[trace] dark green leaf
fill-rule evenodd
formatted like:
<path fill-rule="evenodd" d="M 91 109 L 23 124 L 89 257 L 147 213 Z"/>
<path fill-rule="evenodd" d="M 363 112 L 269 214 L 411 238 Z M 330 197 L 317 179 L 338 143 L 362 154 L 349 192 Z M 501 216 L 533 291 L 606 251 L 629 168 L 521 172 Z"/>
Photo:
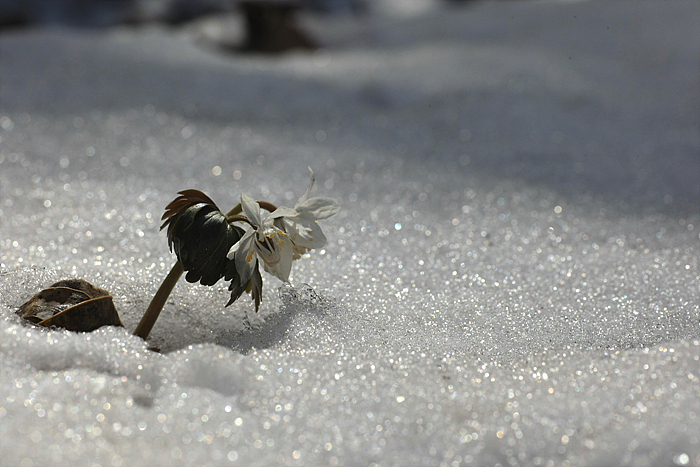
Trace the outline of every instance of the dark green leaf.
<path fill-rule="evenodd" d="M 163 218 L 164 222 L 161 229 L 168 225 L 168 243 L 187 273 L 185 279 L 192 283 L 199 282 L 203 285 L 211 286 L 227 274 L 231 275 L 231 262 L 226 256 L 230 248 L 239 241 L 244 232 L 241 228 L 228 223 L 225 216 L 208 196 L 196 190 L 185 190 L 167 206 Z"/>

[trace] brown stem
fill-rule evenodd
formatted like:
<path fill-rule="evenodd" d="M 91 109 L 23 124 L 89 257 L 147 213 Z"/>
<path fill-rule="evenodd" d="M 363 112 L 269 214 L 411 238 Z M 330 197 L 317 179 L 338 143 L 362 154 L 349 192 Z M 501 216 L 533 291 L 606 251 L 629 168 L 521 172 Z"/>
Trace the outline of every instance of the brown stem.
<path fill-rule="evenodd" d="M 240 203 L 239 203 L 230 211 L 226 215 L 227 219 L 232 222 L 231 218 L 233 218 L 242 212 L 242 207 Z M 266 210 L 269 212 L 273 212 L 278 208 L 275 205 L 266 201 L 256 201 L 260 206 L 261 208 Z"/>
<path fill-rule="evenodd" d="M 242 208 L 241 203 L 238 203 L 233 209 L 226 214 L 227 219 L 231 217 L 235 216 L 241 213 L 242 213 Z"/>
<path fill-rule="evenodd" d="M 175 285 L 184 272 L 181 262 L 177 261 L 162 283 L 152 300 L 149 306 L 135 330 L 133 334 L 146 340 L 152 329 L 166 301 L 173 289 Z"/>

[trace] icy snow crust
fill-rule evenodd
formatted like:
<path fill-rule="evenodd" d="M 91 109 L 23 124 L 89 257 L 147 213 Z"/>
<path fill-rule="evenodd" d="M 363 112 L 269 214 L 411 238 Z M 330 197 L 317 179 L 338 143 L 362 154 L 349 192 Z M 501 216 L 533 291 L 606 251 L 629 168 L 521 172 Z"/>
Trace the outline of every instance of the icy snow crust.
<path fill-rule="evenodd" d="M 307 18 L 307 25 L 329 50 L 272 58 L 225 56 L 194 41 L 198 30 L 20 31 L 1 35 L 0 62 L 0 462 L 3 466 L 395 466 L 503 466 L 700 465 L 700 304 L 698 186 L 698 2 L 494 2 L 463 8 L 436 6 L 419 16 L 375 16 L 359 21 Z M 226 283 L 209 288 L 180 282 L 146 344 L 130 334 L 174 260 L 158 227 L 164 206 L 186 187 L 205 190 L 225 211 L 237 203 L 241 192 L 290 206 L 307 187 L 307 164 L 317 172 L 316 194 L 338 198 L 344 209 L 323 223 L 330 245 L 295 263 L 290 287 L 265 274 L 264 301 L 258 316 L 246 297 L 225 310 Z M 86 335 L 33 328 L 14 315 L 17 305 L 56 280 L 79 276 L 111 291 L 127 329 L 105 328 Z"/>

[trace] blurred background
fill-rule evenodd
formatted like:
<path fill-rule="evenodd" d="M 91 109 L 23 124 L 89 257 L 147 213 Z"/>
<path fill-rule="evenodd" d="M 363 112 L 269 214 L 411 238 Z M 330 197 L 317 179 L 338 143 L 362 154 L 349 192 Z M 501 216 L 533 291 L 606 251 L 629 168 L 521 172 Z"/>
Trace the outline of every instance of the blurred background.
<path fill-rule="evenodd" d="M 93 28 L 107 27 L 122 24 L 143 24 L 153 22 L 172 24 L 186 23 L 208 15 L 227 14 L 243 12 L 247 5 L 264 5 L 273 10 L 298 9 L 337 15 L 360 14 L 371 6 L 369 0 L 131 0 L 0 0 L 0 25 L 4 28 L 22 27 L 36 25 L 58 25 Z M 415 10 L 423 7 L 427 0 L 404 1 L 404 5 L 395 7 L 408 10 Z"/>
<path fill-rule="evenodd" d="M 277 125 L 298 135 L 309 131 L 338 154 L 361 141 L 404 160 L 440 162 L 449 171 L 461 171 L 546 185 L 573 197 L 601 195 L 630 205 L 633 212 L 649 208 L 697 214 L 700 198 L 699 76 L 700 36 L 698 2 L 522 0 L 0 0 L 0 62 L 3 68 L 0 110 L 7 113 L 60 113 L 86 119 L 85 113 L 93 110 L 151 112 L 182 115 L 188 119 L 270 129 Z"/>
<path fill-rule="evenodd" d="M 0 0 L 0 28 L 5 29 L 44 26 L 63 26 L 83 28 L 102 28 L 120 25 L 145 25 L 151 23 L 160 23 L 174 26 L 200 22 L 207 25 L 203 32 L 235 49 L 267 53 L 281 52 L 296 48 L 315 48 L 319 46 L 297 22 L 297 14 L 327 15 L 335 17 L 364 16 L 377 13 L 407 15 L 419 13 L 436 5 L 438 0 L 54 0 Z M 468 0 L 439 0 L 444 1 L 463 2 Z"/>

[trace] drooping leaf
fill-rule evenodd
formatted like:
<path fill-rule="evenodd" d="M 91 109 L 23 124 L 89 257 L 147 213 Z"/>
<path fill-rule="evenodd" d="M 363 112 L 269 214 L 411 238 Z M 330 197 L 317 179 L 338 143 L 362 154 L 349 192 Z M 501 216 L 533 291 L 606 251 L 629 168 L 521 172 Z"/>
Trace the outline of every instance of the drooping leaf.
<path fill-rule="evenodd" d="M 258 265 L 258 261 L 256 260 L 251 276 L 247 277 L 242 277 L 237 274 L 233 274 L 224 278 L 231 281 L 229 288 L 231 292 L 231 296 L 226 306 L 230 305 L 238 299 L 245 292 L 251 293 L 251 297 L 255 304 L 257 313 L 262 299 L 262 277 Z"/>
<path fill-rule="evenodd" d="M 251 297 L 255 304 L 256 314 L 259 310 L 259 306 L 262 301 L 262 292 L 263 282 L 261 274 L 258 267 L 256 267 L 250 282 L 251 286 Z"/>
<path fill-rule="evenodd" d="M 77 332 L 89 332 L 106 325 L 125 327 L 124 326 L 113 303 L 112 296 L 105 290 L 98 288 L 83 279 L 70 279 L 60 281 L 41 291 L 20 307 L 17 312 L 21 317 L 37 325 L 48 327 L 58 327 Z"/>

